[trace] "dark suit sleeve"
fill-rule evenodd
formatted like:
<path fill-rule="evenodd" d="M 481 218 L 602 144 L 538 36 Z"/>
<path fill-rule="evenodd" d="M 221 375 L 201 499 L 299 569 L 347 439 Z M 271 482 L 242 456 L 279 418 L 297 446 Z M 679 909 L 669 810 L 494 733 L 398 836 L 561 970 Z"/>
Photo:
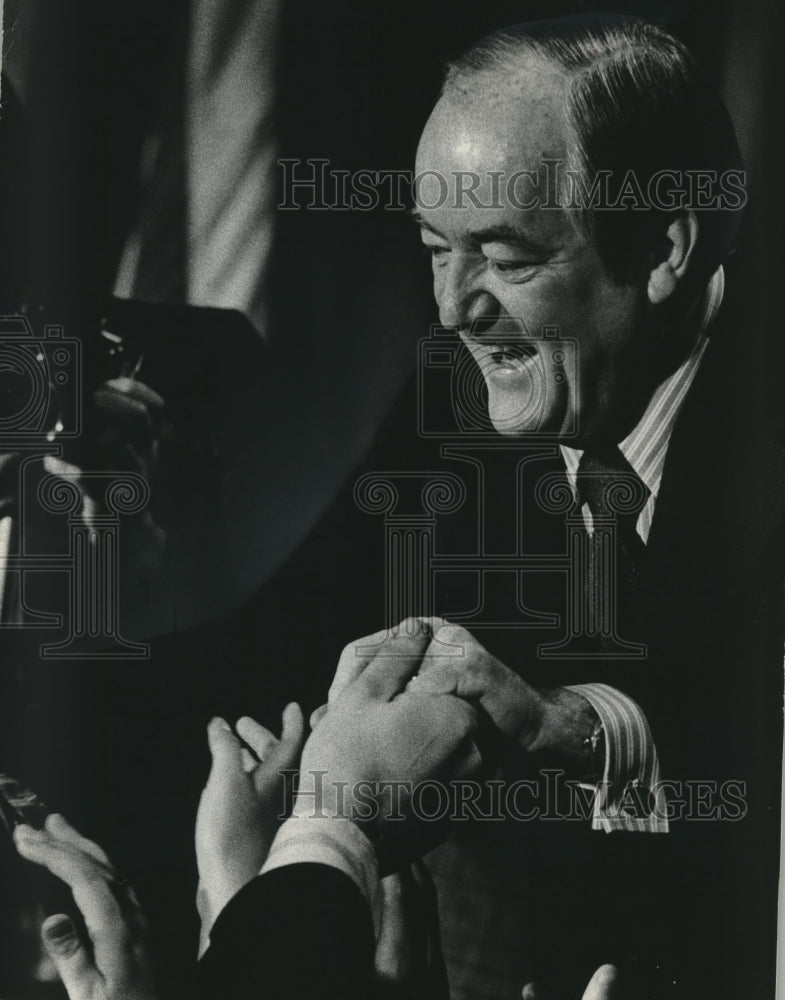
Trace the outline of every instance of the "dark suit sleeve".
<path fill-rule="evenodd" d="M 202 1000 L 306 1000 L 320 996 L 353 1000 L 367 996 L 373 969 L 374 939 L 369 906 L 352 879 L 336 869 L 320 864 L 302 863 L 272 870 L 248 883 L 222 911 L 212 930 L 209 948 L 199 964 L 197 996 Z"/>

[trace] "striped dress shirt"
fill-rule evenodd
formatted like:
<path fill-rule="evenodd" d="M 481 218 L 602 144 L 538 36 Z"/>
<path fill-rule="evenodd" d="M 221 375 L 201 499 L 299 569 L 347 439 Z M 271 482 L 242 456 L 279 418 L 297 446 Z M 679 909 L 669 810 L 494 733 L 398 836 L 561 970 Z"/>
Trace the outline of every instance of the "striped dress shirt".
<path fill-rule="evenodd" d="M 656 746 L 645 715 L 633 700 L 616 689 L 604 684 L 585 684 L 570 687 L 589 701 L 604 727 L 606 747 L 605 771 L 594 800 L 592 828 L 609 832 L 616 830 L 651 832 L 668 832 L 668 822 L 663 791 L 657 791 L 661 778 Z M 649 498 L 639 515 L 635 529 L 645 545 L 650 533 L 669 442 L 675 423 L 708 344 L 708 332 L 720 307 L 724 291 L 724 274 L 721 266 L 711 278 L 703 298 L 701 322 L 694 346 L 682 364 L 659 385 L 639 423 L 619 445 L 620 450 L 649 491 Z M 577 501 L 577 473 L 582 451 L 561 445 L 569 482 Z M 634 792 L 636 786 L 655 791 L 650 809 L 641 809 L 646 801 Z M 593 530 L 592 517 L 588 505 L 584 503 L 582 513 L 588 532 Z"/>

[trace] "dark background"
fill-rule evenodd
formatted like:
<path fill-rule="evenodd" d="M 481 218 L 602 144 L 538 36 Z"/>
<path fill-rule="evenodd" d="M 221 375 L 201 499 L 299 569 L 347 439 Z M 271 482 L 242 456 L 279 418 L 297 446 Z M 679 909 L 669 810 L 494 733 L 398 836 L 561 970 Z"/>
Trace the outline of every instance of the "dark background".
<path fill-rule="evenodd" d="M 206 557 L 207 596 L 181 593 L 182 613 L 158 628 L 149 662 L 42 663 L 34 640 L 4 644 L 4 769 L 21 777 L 105 847 L 138 889 L 162 940 L 167 979 L 175 983 L 195 948 L 193 817 L 208 765 L 203 729 L 210 716 L 250 714 L 273 726 L 285 701 L 298 700 L 309 710 L 322 700 L 343 644 L 384 624 L 383 525 L 355 508 L 351 485 L 363 469 L 425 467 L 437 460 L 416 437 L 411 386 L 418 342 L 434 319 L 427 264 L 418 254 L 416 235 L 402 213 L 292 213 L 281 219 L 272 264 L 270 341 L 261 349 L 251 334 L 214 319 L 215 336 L 188 337 L 188 318 L 146 324 L 139 337 L 159 336 L 173 372 L 209 368 L 216 357 L 235 357 L 238 375 L 251 363 L 264 368 L 237 425 L 240 484 L 224 504 L 200 509 L 198 526 L 206 539 L 222 536 L 221 556 Z M 177 95 L 188 11 L 181 0 L 142 0 L 132 5 L 73 0 L 60 4 L 6 0 L 0 158 L 1 311 L 55 319 L 88 344 L 110 296 L 124 240 L 138 210 L 138 163 L 144 135 Z M 540 16 L 599 9 L 584 3 L 441 2 L 409 3 L 302 0 L 284 7 L 280 43 L 278 121 L 281 155 L 329 158 L 337 168 L 411 169 L 419 133 L 438 92 L 442 62 L 493 28 Z M 755 265 L 749 320 L 758 326 L 778 325 L 785 205 L 781 179 L 785 90 L 778 76 L 785 47 L 785 17 L 774 2 L 670 2 L 603 5 L 665 21 L 690 45 L 719 87 L 735 120 L 753 194 L 741 241 Z M 184 198 L 167 206 L 167 243 L 161 254 L 175 304 L 186 264 Z M 189 508 L 202 491 L 197 466 L 196 477 L 164 499 L 170 511 Z M 175 129 L 170 147 L 174 175 L 183 170 Z"/>

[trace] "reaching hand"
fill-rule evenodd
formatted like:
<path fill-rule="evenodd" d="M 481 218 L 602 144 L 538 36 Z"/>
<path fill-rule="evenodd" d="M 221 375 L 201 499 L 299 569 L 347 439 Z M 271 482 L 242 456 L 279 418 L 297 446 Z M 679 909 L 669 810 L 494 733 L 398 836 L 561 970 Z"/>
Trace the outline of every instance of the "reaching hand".
<path fill-rule="evenodd" d="M 212 719 L 207 731 L 212 760 L 212 768 L 200 800 L 195 831 L 197 863 L 200 881 L 196 904 L 202 920 L 201 952 L 205 949 L 210 929 L 216 918 L 235 893 L 259 873 L 281 821 L 284 805 L 285 780 L 279 772 L 297 768 L 304 735 L 304 723 L 300 707 L 294 703 L 287 706 L 282 715 L 282 732 L 280 740 L 253 719 L 245 717 L 238 721 L 236 731 L 253 753 L 248 751 L 222 718 Z"/>
<path fill-rule="evenodd" d="M 132 378 L 117 378 L 102 383 L 94 393 L 96 440 L 88 461 L 90 469 L 83 469 L 69 460 L 51 455 L 44 456 L 43 465 L 47 472 L 78 484 L 83 496 L 82 519 L 91 526 L 95 517 L 104 513 L 105 493 L 107 477 L 130 472 L 143 477 L 149 484 L 159 447 L 158 436 L 162 420 L 164 401 L 152 388 Z M 165 533 L 155 522 L 149 509 L 145 508 L 135 515 L 124 517 L 121 534 L 122 558 L 126 588 L 129 583 L 143 583 L 156 575 L 162 562 L 166 541 Z M 105 474 L 96 479 L 84 472 Z"/>
<path fill-rule="evenodd" d="M 544 706 L 541 694 L 489 652 L 465 628 L 450 624 L 441 619 L 427 619 L 433 630 L 433 638 L 424 656 L 419 674 L 411 689 L 421 693 L 439 694 L 449 693 L 478 703 L 502 733 L 525 747 L 529 746 L 539 734 L 543 722 Z"/>
<path fill-rule="evenodd" d="M 148 478 L 159 447 L 158 437 L 164 410 L 164 400 L 152 388 L 134 378 L 121 378 L 105 381 L 95 392 L 93 397 L 98 416 L 97 458 L 101 468 L 112 470 L 133 470 Z"/>
<path fill-rule="evenodd" d="M 542 695 L 491 654 L 464 628 L 451 624 L 440 618 L 403 620 L 392 632 L 428 637 L 417 674 L 410 679 L 407 692 L 422 694 L 450 694 L 479 704 L 501 732 L 525 746 L 537 736 L 541 727 L 544 708 Z M 352 680 L 361 675 L 391 632 L 380 631 L 351 643 L 343 649 L 328 695 L 328 705 L 332 703 Z M 311 715 L 311 725 L 315 728 L 329 706 L 321 706 Z"/>
<path fill-rule="evenodd" d="M 104 852 L 98 845 L 83 837 L 60 815 L 53 814 L 48 817 L 43 831 L 22 824 L 16 828 L 14 838 L 19 853 L 29 861 L 42 865 L 68 885 L 85 922 L 90 943 L 82 941 L 69 917 L 63 913 L 48 917 L 42 927 L 43 942 L 56 967 L 70 1000 L 154 1000 L 157 996 L 154 983 L 147 922 L 132 889 L 120 878 Z"/>
<path fill-rule="evenodd" d="M 410 846 L 419 840 L 430 841 L 437 826 L 423 822 L 412 807 L 412 790 L 425 782 L 448 781 L 474 773 L 481 763 L 473 740 L 477 715 L 469 703 L 448 695 L 438 697 L 408 693 L 405 686 L 418 669 L 430 641 L 430 631 L 423 626 L 386 633 L 376 643 L 369 642 L 370 652 L 366 661 L 354 671 L 314 729 L 303 751 L 300 776 L 300 789 L 294 811 L 299 817 L 315 816 L 312 792 L 318 774 L 324 811 L 358 820 L 368 820 L 374 834 L 383 833 L 387 844 L 403 838 Z M 394 785 L 400 791 L 395 809 L 397 820 L 386 803 Z"/>

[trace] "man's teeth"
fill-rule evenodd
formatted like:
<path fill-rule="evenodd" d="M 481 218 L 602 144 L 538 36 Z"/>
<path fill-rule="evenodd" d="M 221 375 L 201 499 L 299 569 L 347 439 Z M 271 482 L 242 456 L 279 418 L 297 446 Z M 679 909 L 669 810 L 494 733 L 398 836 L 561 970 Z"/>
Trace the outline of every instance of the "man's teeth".
<path fill-rule="evenodd" d="M 524 361 L 534 356 L 535 350 L 527 345 L 502 344 L 493 345 L 492 354 L 493 359 L 498 362 L 513 361 Z"/>

